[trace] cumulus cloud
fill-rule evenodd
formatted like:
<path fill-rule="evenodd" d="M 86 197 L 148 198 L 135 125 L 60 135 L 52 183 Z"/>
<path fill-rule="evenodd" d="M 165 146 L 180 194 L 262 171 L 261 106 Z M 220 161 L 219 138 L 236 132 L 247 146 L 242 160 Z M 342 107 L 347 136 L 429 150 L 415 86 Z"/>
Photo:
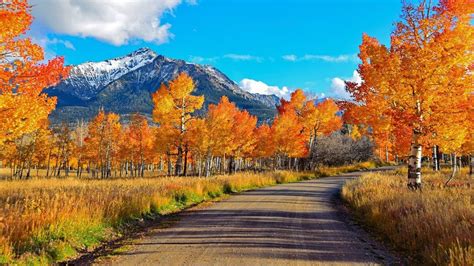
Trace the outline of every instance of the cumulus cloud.
<path fill-rule="evenodd" d="M 125 44 L 131 40 L 138 39 L 149 42 L 162 43 L 167 42 L 172 36 L 169 30 L 171 26 L 169 23 L 161 23 L 161 18 L 166 12 L 170 12 L 181 3 L 181 0 L 164 0 L 160 1 L 150 0 L 119 1 L 115 0 L 84 0 L 80 1 L 72 0 L 34 0 L 32 4 L 33 6 L 33 15 L 44 24 L 57 33 L 86 37 L 92 37 L 117 45 Z M 188 3 L 194 3 L 197 1 L 188 1 Z"/>
<path fill-rule="evenodd" d="M 331 88 L 330 86 L 331 94 L 335 97 L 343 99 L 350 99 L 351 97 L 349 93 L 345 90 L 345 81 L 349 81 L 354 82 L 359 84 L 363 81 L 362 80 L 359 73 L 356 71 L 354 71 L 352 77 L 346 78 L 342 78 L 336 77 L 331 80 Z"/>
<path fill-rule="evenodd" d="M 240 81 L 239 85 L 242 89 L 251 93 L 256 93 L 266 95 L 275 95 L 279 97 L 287 98 L 290 94 L 290 90 L 286 87 L 279 88 L 278 86 L 270 86 L 263 82 L 245 78 Z"/>
<path fill-rule="evenodd" d="M 338 56 L 322 55 L 306 54 L 303 56 L 299 57 L 293 54 L 288 54 L 290 55 L 286 55 L 282 56 L 282 59 L 292 62 L 301 61 L 314 61 L 318 60 L 326 62 L 331 62 L 333 63 L 346 62 L 358 60 L 356 55 L 336 55 Z"/>

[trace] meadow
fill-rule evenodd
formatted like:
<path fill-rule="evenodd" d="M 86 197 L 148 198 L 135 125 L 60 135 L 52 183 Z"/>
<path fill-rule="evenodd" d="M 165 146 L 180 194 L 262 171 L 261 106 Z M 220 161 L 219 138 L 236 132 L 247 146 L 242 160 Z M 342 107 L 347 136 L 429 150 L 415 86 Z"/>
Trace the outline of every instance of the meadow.
<path fill-rule="evenodd" d="M 435 172 L 427 168 L 423 170 L 424 187 L 422 191 L 413 192 L 406 188 L 406 168 L 394 171 L 381 173 L 371 173 L 363 176 L 359 179 L 346 183 L 342 190 L 342 196 L 349 205 L 358 218 L 380 237 L 415 263 L 419 264 L 440 265 L 471 265 L 474 261 L 474 210 L 473 206 L 474 192 L 472 188 L 472 179 L 468 174 L 468 169 L 462 168 L 459 174 L 445 187 L 446 178 L 449 174 L 450 169 Z"/>
<path fill-rule="evenodd" d="M 223 195 L 281 183 L 294 182 L 376 167 L 375 163 L 367 162 L 353 165 L 337 167 L 322 167 L 315 173 L 282 171 L 258 173 L 243 172 L 232 175 L 213 176 L 208 178 L 186 177 L 168 177 L 100 180 L 83 180 L 71 178 L 51 179 L 34 179 L 22 181 L 2 181 L 0 187 L 0 263 L 26 263 L 43 264 L 62 261 L 72 258 L 80 252 L 90 251 L 106 241 L 119 237 L 123 232 L 123 228 L 142 219 L 155 219 L 207 200 L 218 198 Z"/>

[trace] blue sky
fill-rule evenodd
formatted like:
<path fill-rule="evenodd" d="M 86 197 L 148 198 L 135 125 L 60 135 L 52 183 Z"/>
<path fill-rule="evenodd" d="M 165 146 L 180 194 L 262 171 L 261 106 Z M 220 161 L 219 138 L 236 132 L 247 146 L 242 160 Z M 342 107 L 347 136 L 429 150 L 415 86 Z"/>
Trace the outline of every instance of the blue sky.
<path fill-rule="evenodd" d="M 98 61 L 123 55 L 142 47 L 148 47 L 165 56 L 215 66 L 248 90 L 278 91 L 285 87 L 290 91 L 295 88 L 302 88 L 315 94 L 341 96 L 340 79 L 358 79 L 353 76 L 358 62 L 356 57 L 363 32 L 376 37 L 384 43 L 388 43 L 393 24 L 399 17 L 401 5 L 400 0 L 328 0 L 324 1 L 296 0 L 275 1 L 265 0 L 190 0 L 186 1 L 174 0 L 153 1 L 149 0 L 122 1 L 100 0 L 68 1 L 56 0 L 33 0 L 35 18 L 30 34 L 47 48 L 48 55 L 63 55 L 68 64 L 77 64 L 87 61 Z"/>

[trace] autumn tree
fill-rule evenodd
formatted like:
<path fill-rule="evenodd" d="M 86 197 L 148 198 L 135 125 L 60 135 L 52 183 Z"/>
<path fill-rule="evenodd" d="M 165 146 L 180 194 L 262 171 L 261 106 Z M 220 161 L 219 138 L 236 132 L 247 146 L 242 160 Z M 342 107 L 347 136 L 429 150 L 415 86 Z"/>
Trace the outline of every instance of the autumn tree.
<path fill-rule="evenodd" d="M 41 123 L 47 118 L 49 113 L 55 108 L 56 100 L 42 93 L 43 89 L 56 83 L 68 74 L 69 68 L 63 66 L 63 58 L 55 58 L 43 64 L 44 54 L 42 47 L 32 43 L 31 39 L 24 37 L 32 22 L 31 9 L 27 0 L 17 0 L 13 1 L 1 1 L 0 6 L 0 26 L 1 30 L 0 39 L 0 147 L 7 141 L 11 141 L 27 133 L 31 133 L 40 127 Z"/>
<path fill-rule="evenodd" d="M 92 176 L 98 176 L 96 170 L 100 170 L 100 178 L 107 178 L 111 176 L 112 166 L 113 161 L 116 157 L 118 149 L 118 141 L 121 137 L 121 125 L 119 122 L 119 115 L 112 113 L 105 113 L 102 109 L 95 118 L 89 123 L 88 130 L 88 135 L 85 140 L 87 153 L 89 154 L 89 158 L 94 165 Z"/>
<path fill-rule="evenodd" d="M 145 169 L 145 163 L 151 156 L 152 151 L 154 142 L 153 137 L 153 133 L 151 129 L 148 124 L 148 122 L 144 116 L 139 114 L 134 114 L 131 119 L 129 127 L 127 129 L 125 136 L 127 142 L 126 145 L 128 145 L 130 149 L 130 154 L 132 163 L 134 163 L 138 172 L 135 176 L 139 176 L 143 177 Z"/>
<path fill-rule="evenodd" d="M 53 130 L 55 136 L 56 154 L 55 172 L 54 175 L 58 177 L 61 175 L 61 169 L 65 169 L 65 175 L 68 176 L 69 174 L 69 168 L 70 160 L 72 153 L 74 149 L 73 146 L 72 132 L 67 124 L 64 123 L 57 127 Z"/>
<path fill-rule="evenodd" d="M 275 166 L 280 168 L 284 158 L 288 157 L 288 167 L 291 167 L 291 157 L 296 158 L 306 157 L 308 153 L 307 139 L 304 133 L 303 114 L 303 110 L 307 99 L 302 90 L 298 89 L 292 93 L 289 101 L 282 99 L 280 105 L 277 107 L 278 113 L 273 122 L 272 126 L 272 130 L 274 141 L 276 147 L 275 154 Z"/>
<path fill-rule="evenodd" d="M 473 27 L 470 22 L 470 17 L 474 10 L 474 2 L 467 0 L 454 1 L 442 0 L 438 5 L 433 6 L 430 1 L 423 1 L 416 5 L 404 3 L 401 21 L 396 24 L 396 29 L 392 32 L 390 47 L 383 46 L 374 38 L 364 35 L 360 50 L 359 56 L 362 62 L 358 69 L 363 81 L 360 86 L 349 86 L 348 89 L 360 105 L 368 105 L 373 100 L 372 106 L 379 106 L 379 111 L 371 112 L 376 116 L 385 115 L 396 121 L 405 125 L 411 136 L 411 148 L 408 164 L 408 186 L 414 189 L 421 188 L 421 168 L 422 146 L 432 144 L 433 140 L 443 134 L 436 120 L 443 116 L 451 117 L 458 112 L 463 112 L 459 107 L 461 103 L 466 101 L 472 89 L 473 80 L 472 69 L 474 58 L 472 50 L 474 44 Z"/>
<path fill-rule="evenodd" d="M 340 129 L 342 125 L 342 119 L 337 115 L 339 108 L 332 99 L 327 99 L 315 105 L 314 101 L 308 101 L 304 106 L 302 116 L 302 122 L 304 125 L 304 132 L 308 140 L 308 144 L 310 165 L 310 169 L 314 169 L 314 166 L 317 138 L 323 136 L 328 135 L 335 131 Z"/>
<path fill-rule="evenodd" d="M 204 100 L 204 96 L 195 96 L 191 95 L 195 86 L 191 77 L 187 74 L 183 72 L 178 75 L 175 79 L 170 81 L 168 85 L 164 84 L 152 95 L 153 103 L 154 101 L 153 120 L 161 126 L 168 126 L 176 129 L 176 135 L 174 139 L 177 150 L 177 157 L 175 169 L 175 175 L 181 175 L 183 171 L 183 153 L 187 153 L 188 148 L 184 142 L 187 130 L 187 125 L 192 118 L 191 114 L 202 107 Z"/>
<path fill-rule="evenodd" d="M 209 138 L 210 132 L 212 129 L 208 127 L 207 121 L 202 118 L 197 118 L 192 120 L 189 126 L 189 130 L 187 138 L 187 142 L 188 142 L 193 155 L 198 176 L 201 176 L 203 173 L 203 161 L 204 163 L 204 169 L 207 170 L 204 175 L 209 176 L 210 174 L 210 156 L 211 158 L 210 149 L 210 144 L 212 140 Z"/>
<path fill-rule="evenodd" d="M 257 118 L 251 115 L 245 110 L 237 110 L 233 117 L 233 123 L 232 134 L 231 132 L 233 138 L 231 155 L 229 165 L 229 172 L 236 172 L 243 162 L 245 165 L 246 158 L 251 156 L 256 146 L 255 131 L 256 126 L 257 122 Z M 237 164 L 236 159 L 238 159 Z"/>
<path fill-rule="evenodd" d="M 206 176 L 208 176 L 212 164 L 211 160 L 214 156 L 219 160 L 215 163 L 219 168 L 220 173 L 226 173 L 226 161 L 231 154 L 235 147 L 233 134 L 234 122 L 234 117 L 238 111 L 238 110 L 234 103 L 230 102 L 227 97 L 223 96 L 217 105 L 213 104 L 209 105 L 208 112 L 205 121 L 207 129 L 209 142 L 208 153 L 207 151 L 206 159 L 208 162 L 206 168 Z"/>
<path fill-rule="evenodd" d="M 76 158 L 77 163 L 76 176 L 79 178 L 81 178 L 83 172 L 83 168 L 87 154 L 86 156 L 86 145 L 85 140 L 88 134 L 88 130 L 87 123 L 82 120 L 78 121 L 72 133 L 72 137 L 74 145 L 73 144 L 74 150 L 73 154 Z"/>
<path fill-rule="evenodd" d="M 270 158 L 274 155 L 276 147 L 271 126 L 267 124 L 263 124 L 255 128 L 254 133 L 255 138 L 256 142 L 254 149 L 251 156 L 255 159 L 261 169 L 264 165 L 264 161 L 266 158 Z"/>
<path fill-rule="evenodd" d="M 339 109 L 333 100 L 327 99 L 316 105 L 315 99 L 308 99 L 302 90 L 298 89 L 293 92 L 289 101 L 282 99 L 278 110 L 278 114 L 272 126 L 272 130 L 275 141 L 277 156 L 277 163 L 278 165 L 282 155 L 295 158 L 295 165 L 297 164 L 296 158 L 307 158 L 309 163 L 306 163 L 307 167 L 313 169 L 314 154 L 316 140 L 318 136 L 327 135 L 339 129 L 342 124 L 341 118 L 337 114 Z"/>

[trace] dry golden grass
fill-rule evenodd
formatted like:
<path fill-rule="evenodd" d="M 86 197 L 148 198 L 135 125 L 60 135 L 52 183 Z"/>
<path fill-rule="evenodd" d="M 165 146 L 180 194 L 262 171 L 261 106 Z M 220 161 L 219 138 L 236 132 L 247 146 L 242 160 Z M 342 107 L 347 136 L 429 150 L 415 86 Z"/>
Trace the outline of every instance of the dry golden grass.
<path fill-rule="evenodd" d="M 365 175 L 359 179 L 349 182 L 343 187 L 342 196 L 350 205 L 358 216 L 381 236 L 390 242 L 397 248 L 416 262 L 425 264 L 450 265 L 474 265 L 474 211 L 473 204 L 474 192 L 472 188 L 472 182 L 467 173 L 467 169 L 463 169 L 448 187 L 443 187 L 449 173 L 449 169 L 444 170 L 440 173 L 436 173 L 428 169 L 423 169 L 424 187 L 422 192 L 414 192 L 407 189 L 406 169 L 385 173 L 373 173 Z"/>
<path fill-rule="evenodd" d="M 48 246 L 60 244 L 66 239 L 73 249 L 82 247 L 76 246 L 74 242 L 83 242 L 82 239 L 75 239 L 75 231 L 84 229 L 84 225 L 92 229 L 101 225 L 115 225 L 127 219 L 138 217 L 148 213 L 157 213 L 162 214 L 173 211 L 208 198 L 216 197 L 229 190 L 239 191 L 250 188 L 276 184 L 272 174 L 253 174 L 248 173 L 231 176 L 219 176 L 206 179 L 200 178 L 186 178 L 182 177 L 109 180 L 46 179 L 38 180 L 3 182 L 0 191 L 0 247 L 5 261 L 27 251 L 48 250 Z M 63 259 L 54 246 L 48 255 L 56 259 Z M 300 176 L 294 175 L 295 182 Z M 64 249 L 61 245 L 58 249 Z"/>
<path fill-rule="evenodd" d="M 361 163 L 356 165 L 331 168 L 321 168 L 318 173 L 300 173 L 284 171 L 261 173 L 240 173 L 228 176 L 216 176 L 208 178 L 186 177 L 169 177 L 101 180 L 57 179 L 35 179 L 23 181 L 0 181 L 0 263 L 25 263 L 42 264 L 61 261 L 74 256 L 78 250 L 88 250 L 95 247 L 105 240 L 113 238 L 120 233 L 122 225 L 134 220 L 178 211 L 188 206 L 229 193 L 278 184 L 332 175 L 344 172 L 375 167 L 375 163 Z"/>
<path fill-rule="evenodd" d="M 165 213 L 177 210 L 187 205 L 220 195 L 225 192 L 235 191 L 275 184 L 276 180 L 273 175 L 265 174 L 239 174 L 232 176 L 220 176 L 207 179 L 174 177 L 170 178 L 107 180 L 101 181 L 97 180 L 55 179 L 3 182 L 0 191 L 0 247 L 5 263 L 21 254 L 37 250 L 45 250 L 48 254 L 42 254 L 50 257 L 54 260 L 61 260 L 69 254 L 56 254 L 63 252 L 65 243 L 70 245 L 70 249 L 82 248 L 75 243 L 84 244 L 83 234 L 76 235 L 77 231 L 86 230 L 93 230 L 104 225 L 116 225 L 124 220 L 140 216 L 147 213 Z M 96 244 L 97 240 L 101 240 L 100 233 L 96 238 L 91 244 Z M 281 175 L 286 173 L 277 173 Z"/>

